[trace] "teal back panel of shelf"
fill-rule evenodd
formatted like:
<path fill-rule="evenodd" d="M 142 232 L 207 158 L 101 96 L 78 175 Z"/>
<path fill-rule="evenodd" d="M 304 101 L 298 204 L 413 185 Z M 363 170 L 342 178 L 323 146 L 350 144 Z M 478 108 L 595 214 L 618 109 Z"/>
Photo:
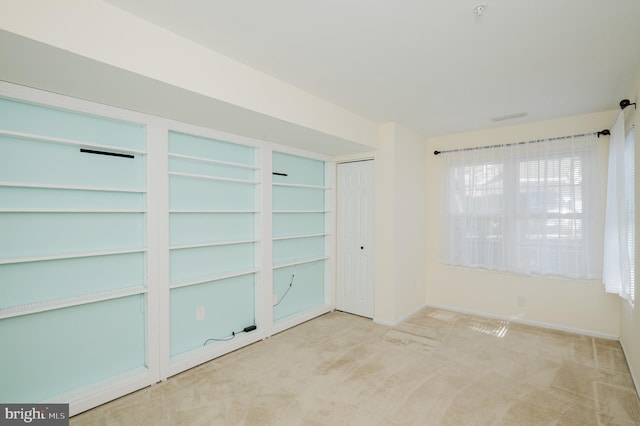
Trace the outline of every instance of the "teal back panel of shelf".
<path fill-rule="evenodd" d="M 77 146 L 17 138 L 4 136 L 0 136 L 0 150 L 3 154 L 0 158 L 0 181 L 55 185 L 72 185 L 88 187 L 108 188 L 112 187 L 137 190 L 144 189 L 144 156 L 135 154 L 133 159 L 120 157 L 90 154 L 80 152 L 81 147 Z"/>
<path fill-rule="evenodd" d="M 320 306 L 324 303 L 324 261 L 318 261 L 299 265 L 296 267 L 286 267 L 275 269 L 273 275 L 273 282 L 274 294 L 280 303 L 274 307 L 273 312 L 274 321 L 278 321 L 295 314 L 300 313 L 312 308 Z M 295 275 L 292 286 L 288 293 L 285 293 L 290 284 L 292 275 L 295 270 Z"/>
<path fill-rule="evenodd" d="M 169 158 L 169 167 L 172 172 L 194 174 L 212 177 L 217 177 L 233 179 L 237 179 L 253 181 L 255 178 L 255 170 L 250 168 L 245 168 L 220 164 L 213 164 L 190 159 L 178 158 Z"/>
<path fill-rule="evenodd" d="M 254 148 L 207 138 L 170 131 L 169 134 L 169 153 L 184 155 L 206 159 L 248 165 L 253 165 L 255 162 L 255 153 Z"/>
<path fill-rule="evenodd" d="M 323 211 L 325 207 L 324 201 L 325 197 L 325 193 L 324 189 L 299 187 L 273 186 L 273 209 L 276 211 Z"/>
<path fill-rule="evenodd" d="M 3 367 L 0 379 L 0 401 L 39 401 L 92 384 L 119 374 L 146 367 L 145 295 L 137 295 L 96 302 L 96 298 L 116 290 L 131 288 L 143 292 L 146 284 L 146 162 L 145 155 L 134 153 L 134 159 L 81 153 L 82 146 L 45 140 L 49 138 L 69 139 L 80 143 L 105 145 L 112 148 L 87 148 L 103 150 L 145 150 L 145 129 L 143 125 L 0 98 L 0 131 L 19 132 L 24 136 L 0 135 L 0 220 L 0 312 L 9 310 L 18 315 L 0 320 L 0 362 Z M 90 253 L 130 250 L 138 252 L 95 256 L 83 256 Z M 25 313 L 34 306 L 49 309 L 36 313 Z M 36 260 L 41 257 L 52 258 L 48 260 Z"/>
<path fill-rule="evenodd" d="M 120 148 L 140 150 L 144 149 L 144 127 L 137 124 L 85 114 L 0 98 L 0 129 L 12 131 L 80 141 L 97 144 L 115 146 Z"/>
<path fill-rule="evenodd" d="M 62 255 L 90 252 L 137 249 L 143 248 L 145 239 L 144 214 L 140 213 L 0 213 L 0 259 Z"/>
<path fill-rule="evenodd" d="M 274 213 L 273 218 L 273 237 L 283 237 L 299 235 L 320 234 L 325 233 L 325 217 L 324 213 Z"/>
<path fill-rule="evenodd" d="M 253 240 L 255 235 L 254 226 L 254 213 L 175 213 L 170 216 L 170 246 L 197 244 L 238 240 Z"/>
<path fill-rule="evenodd" d="M 243 244 L 235 244 L 193 248 L 176 250 L 172 250 L 170 258 L 170 283 L 175 284 L 187 281 L 197 280 L 252 269 L 255 263 L 254 258 L 254 243 L 245 243 Z"/>
<path fill-rule="evenodd" d="M 0 339 L 2 346 L 0 353 L 0 363 L 3 367 L 0 373 L 0 400 L 6 403 L 27 401 L 38 402 L 97 382 L 125 372 L 145 367 L 145 318 L 143 296 L 133 296 L 5 319 L 0 324 Z"/>
<path fill-rule="evenodd" d="M 272 160 L 273 164 L 273 172 L 285 174 L 288 176 L 277 175 L 273 175 L 273 183 L 297 184 L 319 186 L 325 186 L 325 164 L 323 161 L 277 152 L 273 152 Z"/>
<path fill-rule="evenodd" d="M 317 236 L 315 237 L 297 238 L 293 239 L 277 240 L 273 242 L 273 259 L 275 265 L 288 263 L 294 261 L 315 258 L 319 258 L 323 257 L 325 252 L 324 247 L 324 236 Z"/>
<path fill-rule="evenodd" d="M 145 253 L 131 253 L 126 254 L 33 262 L 0 265 L 0 309 L 31 303 L 43 302 L 48 300 L 72 298 L 79 296 L 131 287 L 145 287 Z"/>
<path fill-rule="evenodd" d="M 0 208 L 37 209 L 60 209 L 71 210 L 75 209 L 134 210 L 144 210 L 146 202 L 144 193 L 94 191 L 86 190 L 69 190 L 45 188 L 11 187 L 0 187 Z"/>
<path fill-rule="evenodd" d="M 175 210 L 254 210 L 254 200 L 255 186 L 250 184 L 235 182 L 208 180 L 179 176 L 171 176 L 170 179 L 169 199 L 170 209 Z"/>
<path fill-rule="evenodd" d="M 255 324 L 254 311 L 254 274 L 250 274 L 242 276 L 190 286 L 171 289 L 171 357 L 201 347 L 208 338 L 226 339 L 234 332 L 242 331 L 245 327 Z M 198 321 L 195 314 L 198 307 L 204 308 L 204 319 Z"/>

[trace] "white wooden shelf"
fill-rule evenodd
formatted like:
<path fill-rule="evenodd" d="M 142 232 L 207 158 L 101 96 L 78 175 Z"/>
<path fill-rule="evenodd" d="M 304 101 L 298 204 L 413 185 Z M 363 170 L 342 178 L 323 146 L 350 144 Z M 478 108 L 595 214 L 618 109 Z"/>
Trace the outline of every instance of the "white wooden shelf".
<path fill-rule="evenodd" d="M 301 184 L 297 184 L 279 183 L 273 182 L 272 185 L 275 186 L 287 187 L 302 188 L 314 189 L 323 190 L 327 190 L 331 189 L 331 187 L 315 185 Z"/>
<path fill-rule="evenodd" d="M 106 187 L 83 186 L 69 185 L 42 184 L 30 183 L 4 182 L 0 182 L 0 187 L 32 188 L 35 189 L 51 189 L 68 190 L 91 191 L 116 192 L 129 193 L 147 193 L 146 189 L 134 189 Z"/>
<path fill-rule="evenodd" d="M 0 213 L 147 213 L 147 210 L 114 209 L 57 209 L 35 208 L 0 208 Z"/>
<path fill-rule="evenodd" d="M 278 214 L 282 214 L 301 213 L 331 213 L 331 210 L 275 210 L 271 213 Z"/>
<path fill-rule="evenodd" d="M 325 233 L 318 233 L 316 234 L 309 234 L 299 235 L 285 236 L 273 237 L 272 240 L 275 241 L 285 240 L 296 239 L 307 238 L 320 237 L 324 237 L 329 235 L 331 234 Z"/>
<path fill-rule="evenodd" d="M 280 264 L 275 264 L 272 269 L 278 269 L 293 266 L 309 263 L 328 260 L 329 258 L 328 256 L 324 256 L 322 257 L 306 259 L 301 259 L 284 263 Z"/>
<path fill-rule="evenodd" d="M 198 179 L 209 180 L 230 182 L 246 184 L 250 184 L 254 185 L 259 183 L 258 181 L 230 178 L 212 176 L 195 174 L 188 173 L 174 172 L 169 172 L 169 176 L 175 176 L 193 178 Z"/>
<path fill-rule="evenodd" d="M 175 154 L 169 153 L 169 158 L 177 158 L 189 160 L 206 163 L 213 164 L 222 165 L 232 167 L 243 168 L 255 170 L 261 169 L 258 166 L 240 163 L 228 162 L 226 161 L 214 160 L 202 157 L 192 156 L 180 154 Z"/>
<path fill-rule="evenodd" d="M 195 248 L 199 248 L 219 246 L 234 245 L 251 243 L 255 243 L 260 240 L 250 239 L 252 240 L 244 240 L 226 241 L 207 243 L 172 246 L 168 249 L 173 250 L 190 249 Z"/>
<path fill-rule="evenodd" d="M 219 214 L 217 213 L 224 214 L 249 214 L 260 213 L 256 210 L 196 210 L 178 209 L 175 210 L 169 210 L 170 214 L 178 213 L 176 214 L 185 213 L 194 213 L 201 214 L 199 213 L 205 214 L 210 213 Z"/>
<path fill-rule="evenodd" d="M 91 143 L 69 139 L 44 136 L 40 135 L 27 133 L 4 130 L 0 130 L 0 136 L 6 136 L 23 139 L 60 144 L 71 145 L 83 147 L 103 149 L 120 153 L 130 153 L 142 155 L 146 155 L 146 151 L 120 147 L 118 146 L 107 145 Z"/>
<path fill-rule="evenodd" d="M 261 270 L 258 268 L 254 268 L 245 270 L 223 274 L 213 275 L 200 278 L 194 280 L 190 280 L 178 282 L 170 285 L 170 289 L 174 289 L 179 288 L 195 285 L 237 277 L 253 274 L 258 272 Z"/>
<path fill-rule="evenodd" d="M 0 259 L 0 265 L 7 264 L 11 264 L 55 260 L 72 259 L 79 258 L 92 257 L 116 255 L 122 254 L 143 253 L 147 252 L 146 248 L 141 249 L 121 250 L 106 251 L 68 254 L 47 256 L 5 259 Z"/>
<path fill-rule="evenodd" d="M 109 300 L 148 293 L 146 287 L 137 286 L 132 287 L 78 296 L 58 299 L 13 306 L 5 308 L 0 308 L 0 319 L 8 318 L 63 308 Z"/>

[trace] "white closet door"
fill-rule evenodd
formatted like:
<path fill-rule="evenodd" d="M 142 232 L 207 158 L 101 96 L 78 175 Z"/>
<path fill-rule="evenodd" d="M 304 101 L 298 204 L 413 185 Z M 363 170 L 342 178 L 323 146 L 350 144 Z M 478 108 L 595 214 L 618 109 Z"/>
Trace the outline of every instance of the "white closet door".
<path fill-rule="evenodd" d="M 338 217 L 337 228 L 338 237 L 337 254 L 337 309 L 343 311 L 371 318 L 374 312 L 374 163 L 373 160 L 339 164 L 337 168 Z"/>

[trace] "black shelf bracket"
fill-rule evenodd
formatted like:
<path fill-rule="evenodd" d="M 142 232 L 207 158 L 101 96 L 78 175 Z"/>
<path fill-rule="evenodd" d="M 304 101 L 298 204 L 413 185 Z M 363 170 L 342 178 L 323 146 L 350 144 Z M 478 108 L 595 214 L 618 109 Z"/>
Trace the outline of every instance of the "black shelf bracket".
<path fill-rule="evenodd" d="M 84 153 L 102 155 L 118 157 L 127 158 L 133 159 L 135 155 L 118 153 L 114 152 L 104 151 L 85 149 L 80 149 L 80 153 Z"/>

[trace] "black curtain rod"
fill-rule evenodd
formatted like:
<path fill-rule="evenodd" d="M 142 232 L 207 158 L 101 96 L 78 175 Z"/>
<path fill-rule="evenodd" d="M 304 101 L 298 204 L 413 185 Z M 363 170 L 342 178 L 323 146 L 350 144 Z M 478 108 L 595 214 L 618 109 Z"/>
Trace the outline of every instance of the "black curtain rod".
<path fill-rule="evenodd" d="M 589 134 L 581 134 L 572 136 L 552 138 L 548 139 L 536 140 L 521 142 L 505 144 L 480 147 L 474 147 L 458 149 L 441 151 L 435 150 L 433 155 L 438 155 L 442 153 L 465 151 L 495 148 L 506 146 L 525 144 L 529 143 L 533 143 L 563 139 L 570 137 L 575 137 L 586 136 Z M 637 109 L 636 103 L 631 103 L 629 99 L 622 99 L 619 104 L 621 109 L 624 110 L 627 106 L 633 105 Z M 610 131 L 607 129 L 597 132 L 596 134 L 598 138 L 602 135 L 610 135 Z"/>
<path fill-rule="evenodd" d="M 608 129 L 601 130 L 603 131 L 593 133 L 589 133 L 566 136 L 550 138 L 511 143 L 485 146 L 456 149 L 440 151 L 434 151 L 434 155 L 438 155 L 442 153 L 469 151 L 496 148 L 508 146 L 519 145 L 552 141 L 559 140 L 576 137 L 582 137 L 597 134 L 598 138 L 602 135 L 609 135 L 610 133 Z"/>

